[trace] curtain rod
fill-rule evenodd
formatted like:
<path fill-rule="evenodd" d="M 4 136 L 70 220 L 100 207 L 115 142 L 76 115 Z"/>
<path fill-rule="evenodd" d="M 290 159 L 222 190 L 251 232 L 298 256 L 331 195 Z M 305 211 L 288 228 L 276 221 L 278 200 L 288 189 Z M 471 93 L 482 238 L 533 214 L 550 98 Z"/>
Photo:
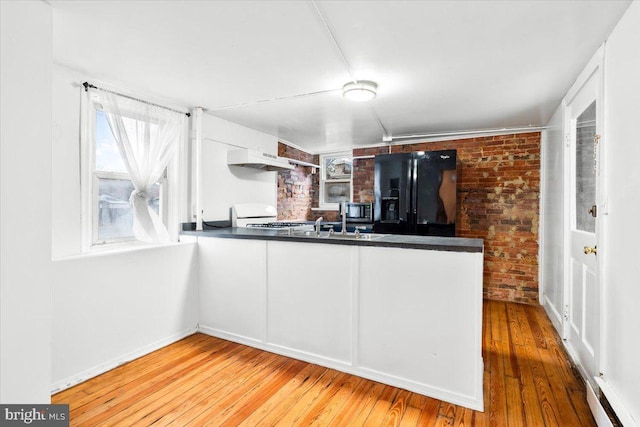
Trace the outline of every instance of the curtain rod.
<path fill-rule="evenodd" d="M 188 117 L 192 116 L 189 112 L 185 112 L 177 110 L 161 105 L 157 104 L 141 99 L 130 96 L 102 88 L 97 87 L 87 82 L 82 83 L 86 92 L 90 88 L 114 94 L 125 98 L 144 103 L 150 105 L 168 110 L 177 113 L 184 114 Z"/>

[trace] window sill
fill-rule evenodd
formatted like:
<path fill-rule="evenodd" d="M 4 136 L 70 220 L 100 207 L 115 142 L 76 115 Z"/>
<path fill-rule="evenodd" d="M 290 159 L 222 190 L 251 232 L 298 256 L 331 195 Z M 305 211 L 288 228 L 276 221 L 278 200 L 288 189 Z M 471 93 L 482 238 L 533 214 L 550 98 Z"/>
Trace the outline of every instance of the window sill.
<path fill-rule="evenodd" d="M 191 238 L 191 236 L 184 236 L 180 235 L 180 241 L 174 242 L 157 244 L 142 242 L 131 242 L 94 247 L 80 254 L 68 255 L 54 258 L 53 261 L 63 261 L 115 255 L 126 253 L 138 252 L 171 247 L 187 245 L 196 243 L 196 240 Z"/>

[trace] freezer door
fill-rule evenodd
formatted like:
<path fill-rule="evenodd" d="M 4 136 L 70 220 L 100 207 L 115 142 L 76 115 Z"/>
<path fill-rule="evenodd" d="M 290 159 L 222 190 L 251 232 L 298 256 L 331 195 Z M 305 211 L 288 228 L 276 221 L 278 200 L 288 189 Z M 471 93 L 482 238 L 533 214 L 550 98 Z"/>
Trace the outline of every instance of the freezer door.
<path fill-rule="evenodd" d="M 398 153 L 400 154 L 376 155 L 375 160 L 374 189 L 375 200 L 374 207 L 374 228 L 377 233 L 407 233 L 411 214 L 410 207 L 410 184 L 412 157 L 411 153 Z"/>
<path fill-rule="evenodd" d="M 445 151 L 417 152 L 413 154 L 414 170 L 414 178 L 412 194 L 414 225 L 413 233 L 423 235 L 455 236 L 455 228 L 457 205 L 456 200 L 457 196 L 456 185 L 457 174 L 456 165 L 456 150 L 446 150 Z"/>

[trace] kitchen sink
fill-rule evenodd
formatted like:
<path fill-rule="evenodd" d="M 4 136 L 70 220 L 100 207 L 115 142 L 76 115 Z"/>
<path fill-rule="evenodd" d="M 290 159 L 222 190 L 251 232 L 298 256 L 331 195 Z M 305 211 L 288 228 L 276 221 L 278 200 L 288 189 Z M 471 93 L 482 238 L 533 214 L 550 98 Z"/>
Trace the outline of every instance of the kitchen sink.
<path fill-rule="evenodd" d="M 309 231 L 294 231 L 290 236 L 297 237 L 304 237 L 322 239 L 347 240 L 361 240 L 365 241 L 376 240 L 385 236 L 385 234 L 369 233 L 361 233 L 357 235 L 353 233 L 342 234 L 338 232 L 331 234 L 326 231 L 321 232 L 319 236 L 317 236 L 315 231 L 307 230 Z"/>

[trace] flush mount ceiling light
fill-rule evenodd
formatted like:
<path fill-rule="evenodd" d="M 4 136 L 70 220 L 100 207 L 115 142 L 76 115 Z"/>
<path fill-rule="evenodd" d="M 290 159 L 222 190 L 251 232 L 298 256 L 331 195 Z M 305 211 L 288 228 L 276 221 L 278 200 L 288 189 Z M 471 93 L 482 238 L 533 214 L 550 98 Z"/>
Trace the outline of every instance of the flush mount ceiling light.
<path fill-rule="evenodd" d="M 363 80 L 346 83 L 343 87 L 343 97 L 351 101 L 358 102 L 362 102 L 371 100 L 375 98 L 377 89 L 377 84 L 371 81 L 366 81 Z"/>

